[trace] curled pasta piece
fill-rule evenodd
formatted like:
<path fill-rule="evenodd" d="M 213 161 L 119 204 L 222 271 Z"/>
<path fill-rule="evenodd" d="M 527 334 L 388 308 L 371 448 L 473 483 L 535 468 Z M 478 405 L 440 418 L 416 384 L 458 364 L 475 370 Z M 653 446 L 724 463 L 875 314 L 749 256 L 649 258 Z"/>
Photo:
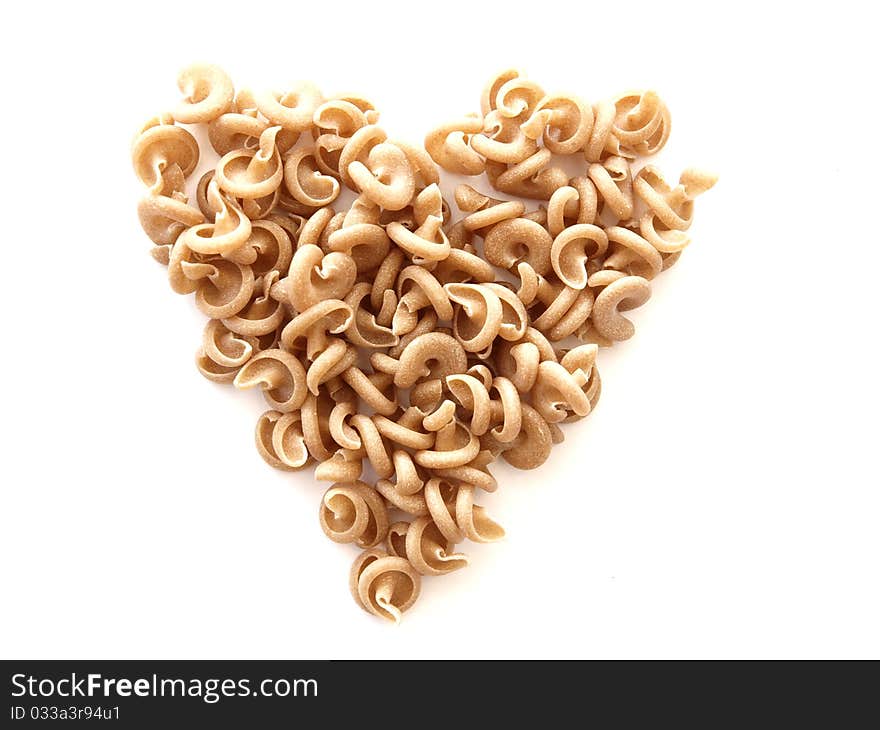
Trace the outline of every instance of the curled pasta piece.
<path fill-rule="evenodd" d="M 394 378 L 395 385 L 400 388 L 409 388 L 419 379 L 444 377 L 448 375 L 465 371 L 467 367 L 467 359 L 465 351 L 461 344 L 450 335 L 440 332 L 431 332 L 418 336 L 406 345 L 400 356 Z"/>
<path fill-rule="evenodd" d="M 521 394 L 529 392 L 533 387 L 537 378 L 541 357 L 537 346 L 531 342 L 523 341 L 514 343 L 501 343 L 494 350 L 495 357 L 499 373 L 510 380 Z"/>
<path fill-rule="evenodd" d="M 350 576 L 350 588 L 356 603 L 369 613 L 396 623 L 400 621 L 401 615 L 413 605 L 419 596 L 421 585 L 419 574 L 406 559 L 388 555 L 383 551 L 374 548 L 363 553 L 354 561 Z"/>
<path fill-rule="evenodd" d="M 313 305 L 291 319 L 284 327 L 281 334 L 281 343 L 288 351 L 295 352 L 302 349 L 299 345 L 299 339 L 306 339 L 306 356 L 312 359 L 327 348 L 328 334 L 338 334 L 344 332 L 353 322 L 353 311 L 345 302 L 337 299 L 329 299 Z"/>
<path fill-rule="evenodd" d="M 419 492 L 407 495 L 398 491 L 395 486 L 388 480 L 381 479 L 377 481 L 376 490 L 384 497 L 391 507 L 398 509 L 408 514 L 416 517 L 423 516 L 428 514 L 427 505 L 423 495 Z"/>
<path fill-rule="evenodd" d="M 650 298 L 651 292 L 650 284 L 646 279 L 636 276 L 627 276 L 611 283 L 602 290 L 596 298 L 592 314 L 592 325 L 600 335 L 612 341 L 618 341 L 631 338 L 635 332 L 635 328 L 631 321 L 619 312 L 630 310 L 642 305 Z"/>
<path fill-rule="evenodd" d="M 221 190 L 237 198 L 256 199 L 271 195 L 278 189 L 284 176 L 284 167 L 275 144 L 276 137 L 281 128 L 276 126 L 267 128 L 261 135 L 258 149 L 241 148 L 230 152 L 223 156 L 217 164 L 214 175 L 214 180 Z"/>
<path fill-rule="evenodd" d="M 374 223 L 358 223 L 350 224 L 346 222 L 343 227 L 331 233 L 328 238 L 329 250 L 348 254 L 354 261 L 359 273 L 373 271 L 382 264 L 389 255 L 390 245 L 390 239 L 382 227 Z"/>
<path fill-rule="evenodd" d="M 494 187 L 498 190 L 512 195 L 541 200 L 549 200 L 555 190 L 567 183 L 569 177 L 564 170 L 558 167 L 548 167 L 552 155 L 548 149 L 544 148 L 538 150 L 525 159 L 505 170 L 500 170 L 496 168 L 490 169 L 490 179 Z"/>
<path fill-rule="evenodd" d="M 212 179 L 207 188 L 207 199 L 212 209 L 216 211 L 213 223 L 198 224 L 187 229 L 178 237 L 176 245 L 182 244 L 192 251 L 201 254 L 210 254 L 231 255 L 245 244 L 251 236 L 252 226 L 249 219 L 235 202 L 222 194 L 216 182 Z"/>
<path fill-rule="evenodd" d="M 177 121 L 187 124 L 206 123 L 215 119 L 231 108 L 234 96 L 233 83 L 227 74 L 217 66 L 205 64 L 194 64 L 183 70 L 178 77 L 177 83 L 180 90 L 184 95 L 184 100 L 177 106 L 172 114 Z"/>
<path fill-rule="evenodd" d="M 690 238 L 685 232 L 691 225 L 693 214 L 693 199 L 712 187 L 717 180 L 715 175 L 691 168 L 684 171 L 680 177 L 679 184 L 674 188 L 667 183 L 657 169 L 649 165 L 639 171 L 633 183 L 634 192 L 644 201 L 647 209 L 640 222 L 640 234 L 662 253 L 671 254 L 681 252 L 690 242 Z"/>
<path fill-rule="evenodd" d="M 641 156 L 655 155 L 665 144 L 671 130 L 671 119 L 668 109 L 656 93 L 652 91 L 628 93 L 617 98 L 614 103 L 615 115 L 612 133 L 624 147 Z"/>
<path fill-rule="evenodd" d="M 253 294 L 254 284 L 253 272 L 250 268 L 218 257 L 210 257 L 204 260 L 197 260 L 183 242 L 183 233 L 171 251 L 168 267 L 169 279 L 174 290 L 183 293 L 196 292 L 196 306 L 211 319 L 224 319 L 232 317 L 245 307 Z"/>
<path fill-rule="evenodd" d="M 437 478 L 431 478 L 424 487 L 424 494 L 430 517 L 446 540 L 453 544 L 461 543 L 464 539 L 464 533 L 456 522 L 454 511 L 458 486 L 448 480 Z"/>
<path fill-rule="evenodd" d="M 278 277 L 278 271 L 272 271 L 262 279 L 262 286 L 248 303 L 234 315 L 223 320 L 224 325 L 231 331 L 242 335 L 251 336 L 266 335 L 277 330 L 282 324 L 285 314 L 284 308 L 281 303 L 270 297 L 269 290 Z"/>
<path fill-rule="evenodd" d="M 411 265 L 402 270 L 397 278 L 397 303 L 392 323 L 394 334 L 403 335 L 413 331 L 419 320 L 419 312 L 429 304 L 441 319 L 450 320 L 453 316 L 453 308 L 446 291 L 434 275 L 421 266 Z"/>
<path fill-rule="evenodd" d="M 514 119 L 521 123 L 526 121 L 533 113 L 545 95 L 544 91 L 538 84 L 517 75 L 509 78 L 499 87 L 495 95 L 495 107 L 499 114 L 505 117 Z"/>
<path fill-rule="evenodd" d="M 362 476 L 363 466 L 361 452 L 344 449 L 339 449 L 327 459 L 317 464 L 315 472 L 315 480 L 323 482 L 350 482 L 357 481 Z"/>
<path fill-rule="evenodd" d="M 272 408 L 285 413 L 295 411 L 303 405 L 307 392 L 305 369 L 297 358 L 284 350 L 270 349 L 259 353 L 252 358 L 241 368 L 234 381 L 236 387 L 242 389 L 258 386 L 262 387 L 264 398 Z"/>
<path fill-rule="evenodd" d="M 288 92 L 262 92 L 254 95 L 253 101 L 259 111 L 271 124 L 280 126 L 287 130 L 298 133 L 306 131 L 311 127 L 314 112 L 323 100 L 320 92 L 314 85 L 307 83 L 300 83 Z"/>
<path fill-rule="evenodd" d="M 481 436 L 489 429 L 491 418 L 491 405 L 488 391 L 484 384 L 476 378 L 468 374 L 455 374 L 449 376 L 445 379 L 446 385 L 450 393 L 463 408 L 471 414 L 468 426 L 470 432 L 476 436 Z M 454 406 L 452 412 L 448 414 L 448 422 L 451 422 L 454 416 Z M 439 427 L 431 430 L 440 430 Z"/>
<path fill-rule="evenodd" d="M 317 246 L 313 244 L 301 245 L 294 254 L 287 277 L 280 282 L 286 300 L 299 312 L 303 312 L 315 304 L 328 299 L 343 299 L 354 285 L 357 273 L 357 266 L 349 255 L 338 252 L 325 253 Z"/>
<path fill-rule="evenodd" d="M 609 151 L 619 147 L 619 143 L 612 133 L 616 114 L 615 104 L 610 101 L 603 101 L 594 105 L 593 109 L 594 123 L 590 136 L 584 147 L 584 156 L 587 161 L 593 163 L 600 162 L 605 154 Z"/>
<path fill-rule="evenodd" d="M 302 148 L 293 151 L 285 159 L 283 169 L 283 176 L 285 187 L 294 199 L 306 205 L 316 207 L 322 207 L 330 204 L 338 197 L 340 190 L 340 184 L 335 178 L 327 174 L 323 174 L 319 168 L 314 151 L 308 148 Z"/>
<path fill-rule="evenodd" d="M 372 147 L 367 156 L 367 164 L 356 159 L 348 165 L 348 174 L 358 190 L 376 204 L 387 210 L 399 210 L 408 205 L 415 191 L 414 173 L 406 155 L 397 145 L 381 142 Z"/>
<path fill-rule="evenodd" d="M 148 121 L 136 137 L 132 146 L 132 162 L 135 172 L 143 184 L 152 189 L 164 185 L 163 176 L 164 172 L 176 165 L 185 178 L 195 169 L 199 159 L 199 146 L 193 135 L 181 127 L 173 124 L 173 119 L 167 116 L 159 116 Z M 154 192 L 161 192 L 158 188 Z"/>
<path fill-rule="evenodd" d="M 514 291 L 507 286 L 492 282 L 482 285 L 498 297 L 502 308 L 502 316 L 498 334 L 504 340 L 515 341 L 523 337 L 528 326 L 529 318 L 525 307 Z"/>
<path fill-rule="evenodd" d="M 484 284 L 448 284 L 443 287 L 450 299 L 457 304 L 453 320 L 453 332 L 455 337 L 466 351 L 480 353 L 490 351 L 493 342 L 498 335 L 502 322 L 502 306 L 498 295 Z"/>
<path fill-rule="evenodd" d="M 335 445 L 329 432 L 329 416 L 335 404 L 328 392 L 324 390 L 317 396 L 307 392 L 301 409 L 302 425 L 304 440 L 311 456 L 320 462 L 326 462 L 334 456 Z M 360 460 L 358 460 L 358 469 L 360 469 Z M 327 481 L 340 481 L 336 479 Z"/>
<path fill-rule="evenodd" d="M 509 446 L 502 451 L 501 456 L 515 468 L 527 470 L 536 468 L 545 462 L 549 456 L 553 443 L 553 437 L 550 427 L 540 414 L 528 404 L 522 403 L 522 426 L 519 433 Z"/>
<path fill-rule="evenodd" d="M 631 173 L 629 163 L 620 156 L 609 157 L 603 164 L 594 163 L 589 166 L 588 173 L 590 179 L 595 185 L 604 205 L 613 215 L 618 220 L 627 220 L 631 218 L 633 213 L 633 202 Z"/>
<path fill-rule="evenodd" d="M 430 517 L 426 516 L 415 519 L 403 532 L 405 539 L 404 551 L 407 558 L 414 568 L 422 575 L 442 575 L 466 567 L 469 563 L 467 556 L 463 554 L 453 552 L 454 544 L 448 541 Z"/>
<path fill-rule="evenodd" d="M 355 285 L 346 297 L 345 301 L 353 311 L 353 320 L 346 332 L 346 338 L 353 344 L 361 347 L 372 348 L 381 348 L 396 345 L 400 339 L 391 329 L 379 325 L 374 314 L 363 307 L 362 301 L 370 295 L 371 285 L 365 281 Z"/>
<path fill-rule="evenodd" d="M 604 264 L 605 268 L 613 268 L 642 276 L 647 279 L 651 279 L 661 272 L 663 268 L 663 258 L 654 246 L 638 234 L 624 227 L 615 226 L 605 229 L 609 242 L 615 245 L 615 253 L 606 258 Z M 631 254 L 621 257 L 622 253 Z"/>
<path fill-rule="evenodd" d="M 522 426 L 522 406 L 519 394 L 511 381 L 503 376 L 499 376 L 492 379 L 490 391 L 498 393 L 498 399 L 491 402 L 492 408 L 492 420 L 500 424 L 491 429 L 491 434 L 495 440 L 503 444 L 511 443 L 519 434 Z"/>
<path fill-rule="evenodd" d="M 154 243 L 164 245 L 173 244 L 182 231 L 190 227 L 204 222 L 204 217 L 200 211 L 187 203 L 186 197 L 179 193 L 170 196 L 149 194 L 140 200 L 137 207 L 138 218 L 144 231 Z"/>
<path fill-rule="evenodd" d="M 440 469 L 461 466 L 473 460 L 480 451 L 480 440 L 464 426 L 456 422 L 452 423 L 437 432 L 435 444 L 433 449 L 425 449 L 416 451 L 413 458 L 418 465 L 431 469 Z"/>
<path fill-rule="evenodd" d="M 494 456 L 491 451 L 485 449 L 480 451 L 475 459 L 463 466 L 434 470 L 434 474 L 438 477 L 459 482 L 477 487 L 487 492 L 495 492 L 498 485 L 496 480 L 489 471 L 488 467 L 494 460 Z"/>
<path fill-rule="evenodd" d="M 540 276 L 548 272 L 551 266 L 550 254 L 553 241 L 549 234 L 541 225 L 523 218 L 504 221 L 492 227 L 485 236 L 484 245 L 485 256 L 490 263 L 505 269 L 514 268 L 519 262 L 524 261 Z"/>
<path fill-rule="evenodd" d="M 307 369 L 306 383 L 310 392 L 317 394 L 321 385 L 340 375 L 357 361 L 357 351 L 340 338 L 328 338 L 324 348 L 313 360 Z"/>
<path fill-rule="evenodd" d="M 556 423 L 567 419 L 569 410 L 580 416 L 587 416 L 591 409 L 591 404 L 587 395 L 582 389 L 586 383 L 586 379 L 581 380 L 557 362 L 540 362 L 538 374 L 532 395 L 532 402 L 535 408 L 548 423 Z"/>
<path fill-rule="evenodd" d="M 251 252 L 250 265 L 256 277 L 263 276 L 276 271 L 279 275 L 287 272 L 293 255 L 293 248 L 289 234 L 280 224 L 272 220 L 254 220 L 251 225 L 251 234 L 242 248 Z"/>
<path fill-rule="evenodd" d="M 441 215 L 429 215 L 413 232 L 399 222 L 388 223 L 386 230 L 389 237 L 401 248 L 412 256 L 415 263 L 420 263 L 442 261 L 450 255 L 451 246 L 447 237 L 442 228 L 443 223 Z M 422 191 L 419 196 L 434 193 L 439 197 L 439 189 L 433 186 Z"/>
<path fill-rule="evenodd" d="M 520 77 L 520 71 L 515 69 L 507 69 L 496 74 L 484 87 L 481 93 L 481 99 L 480 104 L 483 115 L 485 115 L 497 108 L 497 100 L 498 94 L 502 86 L 509 81 Z"/>
<path fill-rule="evenodd" d="M 565 286 L 561 290 L 553 292 L 549 299 L 545 296 L 550 292 L 538 292 L 546 305 L 542 314 L 533 320 L 533 324 L 536 329 L 545 334 L 548 339 L 555 342 L 575 333 L 587 320 L 593 310 L 594 300 L 594 293 L 588 288 L 580 290 Z"/>
<path fill-rule="evenodd" d="M 410 496 L 415 495 L 422 490 L 424 482 L 414 462 L 410 453 L 400 449 L 393 451 L 392 457 L 395 473 L 395 483 L 393 487 L 396 493 L 403 496 Z"/>
<path fill-rule="evenodd" d="M 520 163 L 536 153 L 538 148 L 536 143 L 524 133 L 518 121 L 514 118 L 506 118 L 497 110 L 486 115 L 483 121 L 483 131 L 470 137 L 470 146 L 484 158 L 495 163 L 512 164 Z"/>
<path fill-rule="evenodd" d="M 422 420 L 420 412 L 415 408 L 410 408 L 396 421 L 380 414 L 373 415 L 372 419 L 379 433 L 393 443 L 402 446 L 413 449 L 427 449 L 434 445 L 434 434 L 420 431 L 416 426 L 420 425 Z"/>
<path fill-rule="evenodd" d="M 433 161 L 451 173 L 472 176 L 482 174 L 485 169 L 485 159 L 469 146 L 470 137 L 483 131 L 483 119 L 476 115 L 468 115 L 437 127 L 426 135 L 423 145 Z"/>
<path fill-rule="evenodd" d="M 373 547 L 386 538 L 389 522 L 384 500 L 374 489 L 361 481 L 334 484 L 324 494 L 319 512 L 319 520 L 323 531 L 333 542 L 346 543 L 355 542 L 359 547 L 366 548 Z"/>
<path fill-rule="evenodd" d="M 456 523 L 467 538 L 475 542 L 485 543 L 498 541 L 505 536 L 505 531 L 501 526 L 489 518 L 483 506 L 475 505 L 473 501 L 474 493 L 474 486 L 463 484 L 458 487 L 456 494 L 455 509 Z"/>
<path fill-rule="evenodd" d="M 300 412 L 284 413 L 270 409 L 261 415 L 256 425 L 255 440 L 257 450 L 266 463 L 275 468 L 288 471 L 301 469 L 307 465 L 311 459 L 303 437 Z"/>
<path fill-rule="evenodd" d="M 384 380 L 387 376 L 381 373 L 375 373 L 367 375 L 357 367 L 352 366 L 341 374 L 342 379 L 356 392 L 359 398 L 381 415 L 390 416 L 394 414 L 398 408 L 396 393 L 392 393 L 393 397 L 389 397 L 383 390 L 388 390 L 388 386 L 391 385 L 391 379 Z"/>
<path fill-rule="evenodd" d="M 213 382 L 224 383 L 231 383 L 242 365 L 247 362 L 254 353 L 254 347 L 248 339 L 231 332 L 218 320 L 209 320 L 203 332 L 202 344 L 196 356 L 196 365 L 202 375 Z"/>
<path fill-rule="evenodd" d="M 593 109 L 578 97 L 569 95 L 553 95 L 545 97 L 539 102 L 531 116 L 522 126 L 523 133 L 532 139 L 542 139 L 545 147 L 555 154 L 565 155 L 575 153 L 582 149 L 589 139 L 593 125 Z"/>
<path fill-rule="evenodd" d="M 587 285 L 588 276 L 587 263 L 590 258 L 598 258 L 603 256 L 608 246 L 608 238 L 603 228 L 590 224 L 577 224 L 562 230 L 553 241 L 550 253 L 551 264 L 555 273 L 566 286 L 576 289 L 584 289 Z"/>

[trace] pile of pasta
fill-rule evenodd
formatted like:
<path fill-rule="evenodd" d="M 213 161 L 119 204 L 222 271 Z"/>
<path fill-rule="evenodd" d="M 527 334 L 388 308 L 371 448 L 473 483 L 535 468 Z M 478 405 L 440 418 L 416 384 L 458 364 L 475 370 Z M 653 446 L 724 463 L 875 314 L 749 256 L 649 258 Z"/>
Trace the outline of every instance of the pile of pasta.
<path fill-rule="evenodd" d="M 177 79 L 182 98 L 174 110 L 146 122 L 132 147 L 134 170 L 147 189 L 137 213 L 175 292 L 194 295 L 197 307 L 209 318 L 196 359 L 199 372 L 212 381 L 261 390 L 269 408 L 256 422 L 256 448 L 271 467 L 294 471 L 315 464 L 316 479 L 331 484 L 320 501 L 319 524 L 330 539 L 362 548 L 351 569 L 351 594 L 366 611 L 395 622 L 419 597 L 422 576 L 440 576 L 468 565 L 459 543 L 497 541 L 505 532 L 477 503 L 478 494 L 498 489 L 489 466 L 499 457 L 518 469 L 538 468 L 564 436 L 559 425 L 589 416 L 601 395 L 598 349 L 633 336 L 634 325 L 623 313 L 648 301 L 652 279 L 673 264 L 688 244 L 694 199 L 714 184 L 714 176 L 690 168 L 672 185 L 650 164 L 636 170 L 635 161 L 660 151 L 670 134 L 670 112 L 650 90 L 592 104 L 568 94 L 550 94 L 515 71 L 504 71 L 485 85 L 478 113 L 464 115 L 429 132 L 422 147 L 388 137 L 372 104 L 360 95 L 324 96 L 313 84 L 300 84 L 281 92 L 236 91 L 228 74 L 213 65 L 193 65 Z M 484 177 L 495 191 L 519 199 L 498 199 L 463 183 L 453 191 L 458 217 L 441 194 L 439 168 L 462 175 Z M 199 144 L 185 125 L 202 125 L 219 162 L 198 181 L 192 205 L 185 185 L 200 160 Z M 571 178 L 558 164 L 561 155 L 583 160 L 583 174 Z M 338 205 L 345 189 L 353 203 Z"/>

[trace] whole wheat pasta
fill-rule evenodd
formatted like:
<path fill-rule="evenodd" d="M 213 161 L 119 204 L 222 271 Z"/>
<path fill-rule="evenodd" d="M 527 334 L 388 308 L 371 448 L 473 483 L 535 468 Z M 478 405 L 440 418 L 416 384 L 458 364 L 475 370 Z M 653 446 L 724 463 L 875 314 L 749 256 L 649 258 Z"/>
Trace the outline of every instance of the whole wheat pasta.
<path fill-rule="evenodd" d="M 270 408 L 257 421 L 254 440 L 262 460 L 289 473 L 315 463 L 315 479 L 329 484 L 319 507 L 319 524 L 330 539 L 366 548 L 351 566 L 352 597 L 369 613 L 396 622 L 418 597 L 423 576 L 440 576 L 469 565 L 457 544 L 500 540 L 505 532 L 474 500 L 475 489 L 494 493 L 500 484 L 489 468 L 499 457 L 517 469 L 537 469 L 564 438 L 562 425 L 591 415 L 601 395 L 598 352 L 635 333 L 624 313 L 649 299 L 650 281 L 675 263 L 690 240 L 695 198 L 715 185 L 715 175 L 687 167 L 675 185 L 639 159 L 664 147 L 671 129 L 669 110 L 651 90 L 590 103 L 573 94 L 545 94 L 542 86 L 512 69 L 499 73 L 484 86 L 478 111 L 434 128 L 424 138 L 424 148 L 387 137 L 374 106 L 358 93 L 324 98 L 315 86 L 303 82 L 286 92 L 237 91 L 223 70 L 195 64 L 179 76 L 183 99 L 172 113 L 151 118 L 137 133 L 131 149 L 134 172 L 144 185 L 137 215 L 174 292 L 193 294 L 197 307 L 209 317 L 195 361 L 203 377 L 242 388 L 259 387 Z M 454 173 L 482 176 L 498 192 L 545 202 L 535 205 L 482 193 L 479 182 L 455 187 L 456 214 L 441 193 L 438 166 Z M 176 122 L 201 125 L 219 159 L 199 180 L 192 206 L 185 190 L 201 154 L 196 137 Z M 573 176 L 556 163 L 562 154 L 582 166 Z M 357 195 L 349 205 L 341 195 L 343 185 Z"/>
<path fill-rule="evenodd" d="M 368 612 L 396 623 L 400 621 L 401 615 L 413 605 L 419 596 L 421 588 L 420 575 L 405 558 L 391 556 L 375 548 L 360 555 L 355 561 L 351 569 L 350 584 L 352 594 L 358 604 Z"/>
<path fill-rule="evenodd" d="M 211 122 L 231 108 L 234 96 L 234 89 L 232 81 L 226 73 L 217 66 L 205 64 L 194 64 L 183 70 L 178 77 L 177 83 L 180 90 L 184 95 L 184 99 L 175 109 L 172 114 L 176 121 L 188 124 Z"/>
<path fill-rule="evenodd" d="M 255 432 L 255 441 L 258 452 L 269 465 L 282 470 L 296 470 L 305 467 L 311 460 L 302 431 L 302 417 L 300 412 L 284 413 L 274 410 L 269 410 L 262 414 L 258 420 Z"/>
<path fill-rule="evenodd" d="M 485 158 L 469 145 L 471 136 L 483 132 L 483 119 L 476 115 L 468 115 L 439 126 L 426 135 L 423 145 L 433 161 L 445 170 L 453 173 L 472 176 L 482 174 L 485 169 Z"/>
<path fill-rule="evenodd" d="M 384 499 L 370 486 L 360 481 L 342 484 L 334 484 L 325 492 L 319 513 L 321 526 L 326 535 L 335 542 L 354 542 L 362 548 L 373 547 L 386 538 L 389 523 Z"/>

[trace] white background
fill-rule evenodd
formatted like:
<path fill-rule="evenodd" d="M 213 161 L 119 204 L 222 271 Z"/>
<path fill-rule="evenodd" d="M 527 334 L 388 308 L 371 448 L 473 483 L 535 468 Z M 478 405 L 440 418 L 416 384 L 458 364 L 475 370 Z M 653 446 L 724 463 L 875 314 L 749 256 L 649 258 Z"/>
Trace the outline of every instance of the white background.
<path fill-rule="evenodd" d="M 150 3 L 133 6 L 16 4 L 4 17 L 2 150 L 2 506 L 0 510 L 0 653 L 4 658 L 683 657 L 880 657 L 880 496 L 878 492 L 878 125 L 876 39 L 859 3 L 752 6 L 547 3 L 535 14 L 533 4 L 225 3 Z M 355 549 L 326 541 L 315 518 L 322 489 L 309 473 L 278 474 L 263 463 L 253 446 L 253 424 L 265 407 L 259 394 L 211 384 L 192 365 L 204 320 L 189 298 L 172 293 L 134 214 L 141 189 L 129 166 L 129 140 L 142 121 L 177 102 L 176 71 L 196 59 L 221 63 L 240 85 L 271 87 L 311 78 L 328 93 L 357 89 L 374 101 L 392 135 L 418 142 L 432 125 L 477 107 L 482 84 L 496 71 L 517 65 L 550 90 L 572 90 L 593 101 L 632 88 L 656 88 L 672 108 L 674 132 L 658 163 L 672 177 L 690 163 L 719 171 L 721 183 L 698 202 L 693 244 L 676 267 L 655 282 L 653 299 L 635 314 L 637 337 L 599 355 L 604 394 L 593 416 L 572 427 L 545 467 L 531 473 L 496 467 L 501 488 L 482 500 L 509 533 L 501 544 L 467 546 L 473 565 L 455 575 L 424 580 L 422 598 L 396 629 L 358 610 L 348 594 L 347 575 Z"/>

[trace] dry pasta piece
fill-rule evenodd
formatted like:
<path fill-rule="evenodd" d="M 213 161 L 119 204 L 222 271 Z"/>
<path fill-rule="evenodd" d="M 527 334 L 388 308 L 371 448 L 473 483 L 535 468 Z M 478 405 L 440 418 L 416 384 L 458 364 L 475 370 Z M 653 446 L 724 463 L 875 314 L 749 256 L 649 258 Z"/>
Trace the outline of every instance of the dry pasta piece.
<path fill-rule="evenodd" d="M 550 254 L 551 264 L 555 273 L 566 286 L 576 289 L 584 289 L 587 285 L 588 275 L 587 264 L 590 258 L 599 258 L 603 256 L 608 247 L 608 237 L 601 227 L 590 224 L 577 224 L 561 230 L 553 241 Z"/>
<path fill-rule="evenodd" d="M 641 156 L 653 155 L 660 151 L 667 141 L 671 128 L 671 120 L 668 109 L 656 93 L 652 91 L 626 93 L 615 100 L 615 116 L 612 133 L 622 146 Z"/>
<path fill-rule="evenodd" d="M 267 464 L 281 470 L 297 470 L 306 466 L 311 460 L 302 431 L 302 418 L 300 412 L 284 413 L 274 410 L 269 410 L 262 414 L 258 420 L 255 432 L 255 441 L 258 452 Z"/>
<path fill-rule="evenodd" d="M 234 381 L 236 387 L 244 389 L 258 386 L 262 387 L 264 398 L 272 408 L 285 413 L 295 411 L 303 405 L 307 392 L 305 369 L 297 358 L 284 350 L 271 349 L 261 352 L 252 358 L 241 368 Z"/>
<path fill-rule="evenodd" d="M 297 133 L 306 131 L 310 128 L 315 111 L 322 101 L 321 93 L 313 84 L 302 83 L 295 86 L 289 92 L 262 92 L 254 95 L 253 102 L 258 110 L 271 124 L 280 126 L 287 130 Z"/>
<path fill-rule="evenodd" d="M 397 145 L 381 142 L 372 147 L 368 154 L 366 163 L 356 159 L 347 166 L 348 174 L 358 190 L 376 204 L 387 210 L 400 210 L 408 205 L 415 191 L 415 182 L 413 170 L 405 153 Z"/>
<path fill-rule="evenodd" d="M 384 551 L 374 548 L 361 554 L 355 561 L 352 567 L 350 577 L 350 589 L 355 600 L 365 611 L 398 624 L 402 614 L 412 606 L 418 598 L 421 588 L 421 583 L 419 574 L 406 559 L 387 555 Z"/>
<path fill-rule="evenodd" d="M 593 125 L 593 109 L 578 97 L 569 95 L 554 95 L 545 97 L 540 101 L 529 119 L 522 126 L 523 133 L 532 139 L 542 139 L 544 146 L 553 153 L 562 155 L 575 153 L 582 149 L 589 139 Z"/>
<path fill-rule="evenodd" d="M 403 530 L 399 528 L 396 534 L 404 536 L 404 556 L 421 575 L 442 575 L 466 567 L 469 561 L 466 555 L 453 552 L 454 544 L 447 540 L 430 517 L 424 516 L 416 519 Z"/>
<path fill-rule="evenodd" d="M 651 290 L 649 282 L 642 277 L 634 276 L 627 276 L 611 283 L 602 290 L 596 298 L 592 314 L 592 325 L 600 335 L 610 340 L 617 341 L 632 338 L 635 328 L 631 321 L 620 313 L 642 305 L 650 298 Z"/>
<path fill-rule="evenodd" d="M 205 64 L 194 64 L 183 70 L 178 77 L 177 83 L 180 90 L 184 95 L 184 100 L 177 106 L 172 114 L 175 120 L 186 124 L 205 123 L 213 121 L 231 108 L 234 96 L 234 88 L 231 80 L 227 74 L 217 66 Z"/>
<path fill-rule="evenodd" d="M 552 239 L 549 234 L 541 225 L 523 218 L 516 219 L 503 221 L 492 228 L 486 235 L 484 243 L 485 256 L 490 263 L 506 269 L 514 268 L 519 262 L 526 262 L 537 273 L 543 275 L 551 268 L 550 256 L 552 244 Z"/>
<path fill-rule="evenodd" d="M 433 161 L 449 172 L 470 176 L 482 174 L 485 169 L 485 159 L 469 145 L 470 137 L 483 131 L 483 119 L 476 115 L 468 115 L 437 127 L 425 136 L 424 146 Z"/>
<path fill-rule="evenodd" d="M 331 540 L 342 543 L 353 542 L 363 548 L 373 547 L 386 538 L 389 522 L 384 500 L 377 492 L 362 481 L 356 481 L 349 483 L 334 484 L 324 494 L 319 514 L 321 528 Z"/>
<path fill-rule="evenodd" d="M 176 165 L 185 178 L 195 169 L 199 159 L 199 148 L 194 136 L 181 127 L 174 125 L 171 116 L 163 115 L 151 119 L 144 125 L 134 140 L 132 147 L 132 161 L 135 172 L 144 185 L 150 188 L 164 185 L 163 172 Z"/>

